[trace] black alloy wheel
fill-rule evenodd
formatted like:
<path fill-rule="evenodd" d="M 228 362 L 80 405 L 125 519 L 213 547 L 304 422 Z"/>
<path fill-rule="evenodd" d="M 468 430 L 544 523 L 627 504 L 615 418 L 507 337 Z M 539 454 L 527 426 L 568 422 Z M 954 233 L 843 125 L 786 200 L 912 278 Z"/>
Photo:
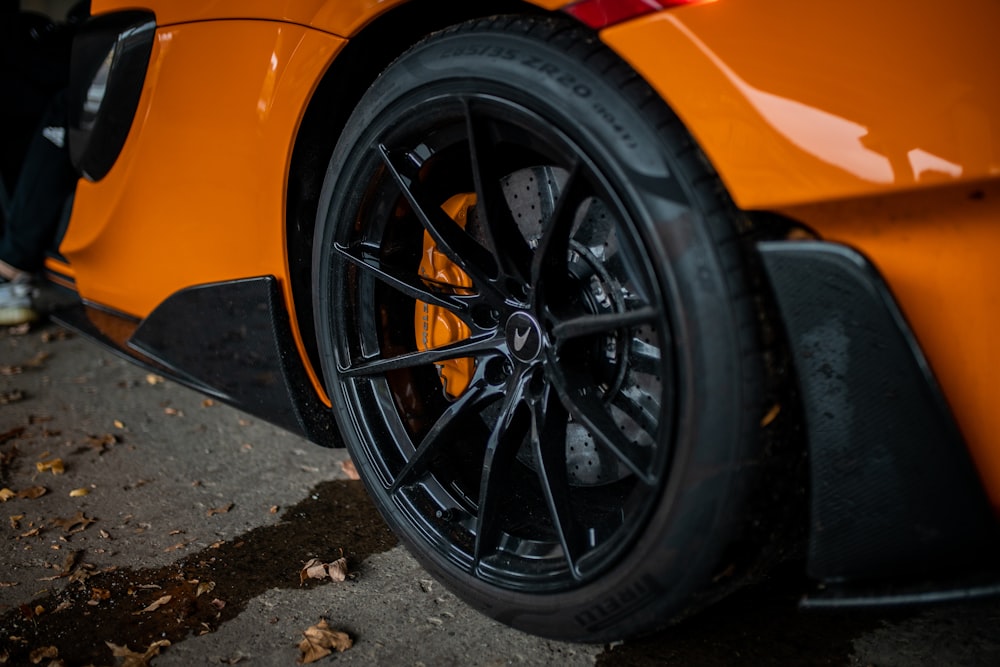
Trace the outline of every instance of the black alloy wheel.
<path fill-rule="evenodd" d="M 459 595 L 494 618 L 542 636 L 604 642 L 651 630 L 685 609 L 712 578 L 742 528 L 740 510 L 757 452 L 761 375 L 752 296 L 748 293 L 732 207 L 694 144 L 662 103 L 637 76 L 586 31 L 566 23 L 533 19 L 500 18 L 461 26 L 428 38 L 391 65 L 359 103 L 329 164 L 315 243 L 317 329 L 336 419 L 364 482 L 390 525 L 421 561 Z"/>

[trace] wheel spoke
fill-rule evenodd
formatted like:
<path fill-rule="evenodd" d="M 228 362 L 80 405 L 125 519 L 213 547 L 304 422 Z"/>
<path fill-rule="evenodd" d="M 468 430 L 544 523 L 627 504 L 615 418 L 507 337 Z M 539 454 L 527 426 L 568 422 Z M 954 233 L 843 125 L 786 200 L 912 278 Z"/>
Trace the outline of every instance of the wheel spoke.
<path fill-rule="evenodd" d="M 559 392 L 560 398 L 574 420 L 583 425 L 599 443 L 606 447 L 634 474 L 647 485 L 654 485 L 659 481 L 652 469 L 652 450 L 631 441 L 623 435 L 620 428 L 614 421 L 601 400 L 592 396 L 596 390 L 583 382 L 577 383 L 571 388 L 563 377 L 552 382 Z"/>
<path fill-rule="evenodd" d="M 499 505 L 513 486 L 512 471 L 518 451 L 530 424 L 522 403 L 528 375 L 526 374 L 514 379 L 509 387 L 494 428 L 488 440 L 484 457 L 480 484 L 474 555 L 476 570 L 490 550 L 495 549 L 498 543 L 500 531 Z"/>
<path fill-rule="evenodd" d="M 363 360 L 352 360 L 350 366 L 338 369 L 343 375 L 351 377 L 383 374 L 389 371 L 429 364 L 449 359 L 483 355 L 497 352 L 503 344 L 503 338 L 493 333 L 474 336 L 449 345 L 422 351 L 409 352 L 388 358 L 377 357 Z"/>
<path fill-rule="evenodd" d="M 574 317 L 557 323 L 552 329 L 552 333 L 555 339 L 560 342 L 574 338 L 628 328 L 641 324 L 654 321 L 657 315 L 657 310 L 650 306 L 622 312 L 615 312 Z"/>
<path fill-rule="evenodd" d="M 547 507 L 573 577 L 578 580 L 582 579 L 578 564 L 587 547 L 584 531 L 572 513 L 569 494 L 570 484 L 567 470 L 566 445 L 567 412 L 555 392 L 547 386 L 542 399 L 532 405 L 531 442 L 539 480 L 541 484 Z"/>
<path fill-rule="evenodd" d="M 633 337 L 630 344 L 629 365 L 633 372 L 649 374 L 658 374 L 662 373 L 661 361 L 662 357 L 660 348 Z"/>
<path fill-rule="evenodd" d="M 461 317 L 468 313 L 470 301 L 477 299 L 478 295 L 459 295 L 429 290 L 426 282 L 415 275 L 407 274 L 384 265 L 368 250 L 374 250 L 361 245 L 349 246 L 335 244 L 334 249 L 339 255 L 392 288 L 416 300 L 443 307 Z"/>
<path fill-rule="evenodd" d="M 480 410 L 503 395 L 502 388 L 488 383 L 481 379 L 472 383 L 462 395 L 447 407 L 424 437 L 389 489 L 389 493 L 395 493 L 412 479 L 426 472 L 428 464 L 434 453 L 450 442 L 449 436 L 463 423 L 463 418 Z"/>
<path fill-rule="evenodd" d="M 536 250 L 532 267 L 532 282 L 537 288 L 543 284 L 550 290 L 557 291 L 565 284 L 569 273 L 568 262 L 570 243 L 570 235 L 579 207 L 588 195 L 587 184 L 582 175 L 581 166 L 577 163 L 572 166 L 549 221 Z"/>
<path fill-rule="evenodd" d="M 419 170 L 419 158 L 407 151 L 389 151 L 384 145 L 379 147 L 385 165 L 393 176 L 421 223 L 434 240 L 440 250 L 464 271 L 482 291 L 488 289 L 498 272 L 497 263 L 492 253 L 477 242 L 454 220 L 442 209 L 439 203 L 432 202 L 425 192 L 416 175 L 411 176 L 409 172 Z"/>
<path fill-rule="evenodd" d="M 496 166 L 498 162 L 490 123 L 474 115 L 467 100 L 465 110 L 472 172 L 477 198 L 477 206 L 481 220 L 485 221 L 485 231 L 498 259 L 503 264 L 507 273 L 525 282 L 530 279 L 531 250 L 517 226 L 501 186 L 502 173 L 498 173 Z"/>
<path fill-rule="evenodd" d="M 659 423 L 659 416 L 645 405 L 631 396 L 623 392 L 618 392 L 610 402 L 636 423 L 641 429 L 652 437 L 655 433 Z"/>

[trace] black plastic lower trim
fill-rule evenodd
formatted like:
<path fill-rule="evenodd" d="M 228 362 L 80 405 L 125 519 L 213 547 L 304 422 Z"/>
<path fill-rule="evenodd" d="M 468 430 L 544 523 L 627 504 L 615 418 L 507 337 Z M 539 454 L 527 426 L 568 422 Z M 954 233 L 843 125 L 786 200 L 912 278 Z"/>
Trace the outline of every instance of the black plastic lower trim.
<path fill-rule="evenodd" d="M 914 582 L 906 585 L 879 585 L 868 584 L 860 586 L 832 585 L 805 596 L 799 604 L 804 609 L 879 608 L 917 606 L 952 603 L 1000 596 L 1000 570 L 993 570 L 971 574 L 955 571 L 945 586 L 939 581 Z"/>
<path fill-rule="evenodd" d="M 51 320 L 135 364 L 157 373 L 163 373 L 167 370 L 154 361 L 127 347 L 126 342 L 138 325 L 139 321 L 132 317 L 81 302 L 78 295 L 71 289 L 54 281 L 50 284 L 60 292 L 65 301 L 52 310 L 49 316 Z"/>
<path fill-rule="evenodd" d="M 169 297 L 141 322 L 126 342 L 129 349 L 161 368 L 170 378 L 324 446 L 341 446 L 329 409 L 320 401 L 297 352 L 284 302 L 275 277 L 265 276 L 196 286 L 185 289 Z"/>
<path fill-rule="evenodd" d="M 865 257 L 851 249 L 831 242 L 765 242 L 758 245 L 788 334 L 800 389 L 808 433 L 811 487 L 811 520 L 808 568 L 810 575 L 827 583 L 910 579 L 977 569 L 977 564 L 997 557 L 997 522 L 946 401 L 915 338 L 883 279 Z"/>

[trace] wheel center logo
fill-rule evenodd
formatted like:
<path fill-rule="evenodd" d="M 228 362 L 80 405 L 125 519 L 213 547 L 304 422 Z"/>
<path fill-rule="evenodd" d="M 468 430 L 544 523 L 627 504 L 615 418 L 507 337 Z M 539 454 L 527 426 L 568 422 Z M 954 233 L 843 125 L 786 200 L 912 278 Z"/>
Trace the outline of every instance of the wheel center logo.
<path fill-rule="evenodd" d="M 509 318 L 505 328 L 505 333 L 509 347 L 513 356 L 520 361 L 527 362 L 534 360 L 540 354 L 542 347 L 542 339 L 540 326 L 532 316 L 525 312 L 516 312 Z"/>
<path fill-rule="evenodd" d="M 530 328 L 525 328 L 523 332 L 515 328 L 513 338 L 513 346 L 515 351 L 520 352 L 523 348 L 527 341 L 531 330 Z"/>

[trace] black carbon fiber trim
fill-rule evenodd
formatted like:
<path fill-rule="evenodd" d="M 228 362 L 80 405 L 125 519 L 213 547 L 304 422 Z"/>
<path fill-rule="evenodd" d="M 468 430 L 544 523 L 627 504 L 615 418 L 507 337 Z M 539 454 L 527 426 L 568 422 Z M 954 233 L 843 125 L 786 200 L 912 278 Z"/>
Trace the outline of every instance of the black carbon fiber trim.
<path fill-rule="evenodd" d="M 185 289 L 169 297 L 139 324 L 126 345 L 167 369 L 173 378 L 242 410 L 325 446 L 342 446 L 333 424 L 329 409 L 318 398 L 295 347 L 287 312 L 275 277 L 266 276 L 197 286 Z"/>
<path fill-rule="evenodd" d="M 808 569 L 811 576 L 827 581 L 904 578 L 974 565 L 977 560 L 996 557 L 997 524 L 957 426 L 927 362 L 883 279 L 864 257 L 848 247 L 822 242 L 765 242 L 758 246 L 773 288 L 792 349 L 808 430 L 811 486 L 811 521 Z"/>

